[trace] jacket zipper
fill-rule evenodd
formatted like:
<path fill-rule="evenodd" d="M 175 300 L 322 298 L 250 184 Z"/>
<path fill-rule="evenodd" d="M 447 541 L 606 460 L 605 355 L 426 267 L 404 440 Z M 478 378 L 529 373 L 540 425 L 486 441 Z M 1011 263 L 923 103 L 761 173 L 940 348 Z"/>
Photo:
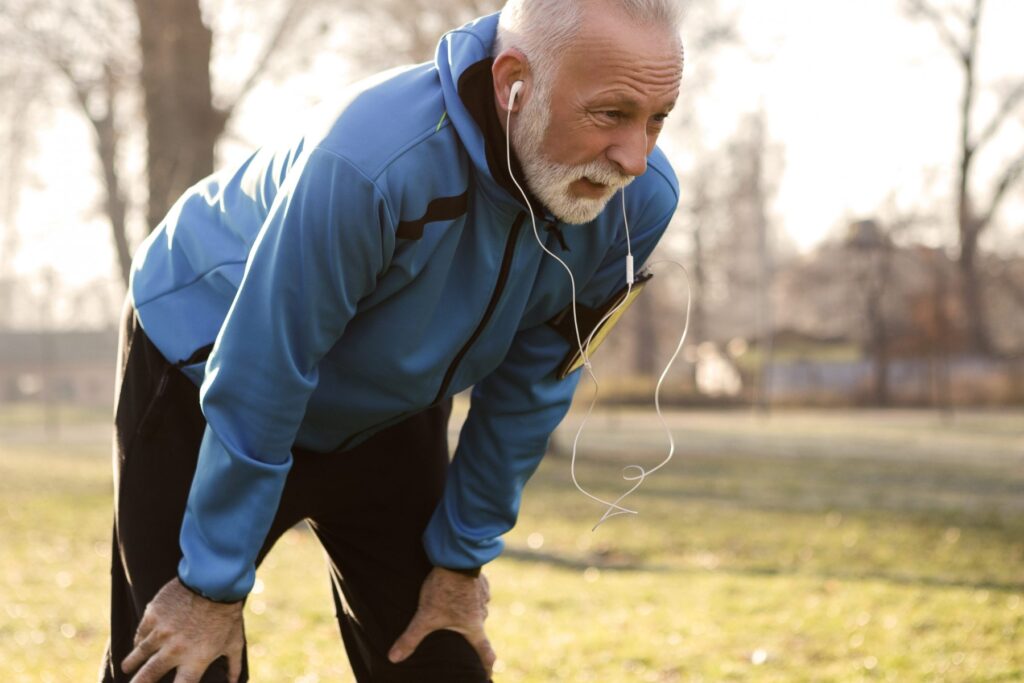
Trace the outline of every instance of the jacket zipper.
<path fill-rule="evenodd" d="M 446 372 L 438 393 L 431 405 L 436 405 L 443 399 L 459 365 L 473 345 L 481 335 L 484 329 L 493 315 L 508 279 L 515 250 L 517 238 L 526 216 L 525 212 L 520 212 L 512 226 L 506 244 L 502 262 L 497 280 L 490 300 L 481 320 L 472 334 L 456 355 Z"/>
<path fill-rule="evenodd" d="M 506 285 L 511 269 L 511 265 L 518 236 L 526 216 L 525 212 L 520 212 L 511 227 L 505 248 L 497 280 L 488 305 L 480 321 L 474 331 L 456 355 L 446 371 L 439 390 L 431 405 L 436 405 L 442 400 L 454 377 L 455 371 L 470 349 L 480 336 L 491 318 Z M 353 441 L 366 433 L 376 429 L 382 424 L 387 424 L 389 420 L 362 430 L 348 437 L 337 450 L 345 450 Z"/>

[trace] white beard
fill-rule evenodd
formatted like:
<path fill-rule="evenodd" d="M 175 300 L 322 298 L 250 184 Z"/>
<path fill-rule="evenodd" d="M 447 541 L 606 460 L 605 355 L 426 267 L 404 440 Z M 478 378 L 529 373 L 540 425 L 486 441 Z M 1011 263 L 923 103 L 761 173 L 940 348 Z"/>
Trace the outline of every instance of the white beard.
<path fill-rule="evenodd" d="M 535 86 L 533 96 L 526 101 L 511 132 L 512 145 L 523 167 L 526 183 L 533 194 L 561 221 L 568 224 L 583 224 L 594 220 L 603 210 L 615 193 L 633 181 L 634 177 L 622 173 L 609 162 L 599 160 L 577 165 L 560 164 L 551 160 L 543 152 L 543 142 L 550 120 L 550 89 L 539 81 Z M 568 186 L 584 177 L 606 186 L 605 195 L 599 198 L 580 197 L 573 194 Z"/>

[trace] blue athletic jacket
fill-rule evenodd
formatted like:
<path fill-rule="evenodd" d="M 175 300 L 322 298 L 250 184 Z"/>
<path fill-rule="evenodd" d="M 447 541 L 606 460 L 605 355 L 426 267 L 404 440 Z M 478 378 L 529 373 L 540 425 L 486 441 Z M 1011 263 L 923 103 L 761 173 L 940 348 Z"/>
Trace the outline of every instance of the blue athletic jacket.
<path fill-rule="evenodd" d="M 353 87 L 342 111 L 325 132 L 307 133 L 285 148 L 259 150 L 240 165 L 211 175 L 188 190 L 141 247 L 134 260 L 130 290 L 142 328 L 166 357 L 201 386 L 200 398 L 207 425 L 181 531 L 180 579 L 207 597 L 228 602 L 245 597 L 254 582 L 254 561 L 275 514 L 295 446 L 326 454 L 350 448 L 380 429 L 472 386 L 471 409 L 457 446 L 444 494 L 422 539 L 434 565 L 470 569 L 494 559 L 502 550 L 501 536 L 515 524 L 522 487 L 542 457 L 550 434 L 568 409 L 578 376 L 559 381 L 553 371 L 571 347 L 547 322 L 570 304 L 570 285 L 565 271 L 538 247 L 525 206 L 507 177 L 503 136 L 493 102 L 490 66 L 498 15 L 487 16 L 445 35 L 433 62 L 393 71 Z M 597 220 L 582 226 L 561 225 L 539 210 L 540 237 L 573 268 L 581 303 L 595 308 L 624 286 L 626 243 L 618 196 Z M 674 173 L 660 151 L 653 152 L 646 173 L 625 190 L 634 251 L 638 265 L 650 254 L 674 213 L 679 193 Z"/>

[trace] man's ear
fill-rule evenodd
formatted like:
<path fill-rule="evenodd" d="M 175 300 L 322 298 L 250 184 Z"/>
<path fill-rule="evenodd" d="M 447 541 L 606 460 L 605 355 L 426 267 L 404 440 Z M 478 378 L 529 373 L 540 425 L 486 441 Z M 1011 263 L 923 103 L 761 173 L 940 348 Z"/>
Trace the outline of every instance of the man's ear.
<path fill-rule="evenodd" d="M 494 84 L 495 101 L 501 111 L 507 112 L 509 108 L 511 91 L 514 83 L 521 80 L 523 84 L 515 101 L 512 105 L 512 111 L 518 111 L 524 100 L 529 94 L 530 82 L 530 73 L 529 64 L 524 54 L 516 48 L 510 48 L 505 50 L 496 57 L 492 66 L 492 76 Z"/>

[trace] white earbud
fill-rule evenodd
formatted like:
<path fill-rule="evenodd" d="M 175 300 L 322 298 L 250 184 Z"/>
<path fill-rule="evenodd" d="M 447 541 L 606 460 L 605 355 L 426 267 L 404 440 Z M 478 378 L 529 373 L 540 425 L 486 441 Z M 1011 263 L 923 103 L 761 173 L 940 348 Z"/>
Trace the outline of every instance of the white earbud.
<path fill-rule="evenodd" d="M 525 84 L 520 80 L 513 83 L 511 87 L 509 99 L 508 109 L 511 110 L 519 93 Z"/>

